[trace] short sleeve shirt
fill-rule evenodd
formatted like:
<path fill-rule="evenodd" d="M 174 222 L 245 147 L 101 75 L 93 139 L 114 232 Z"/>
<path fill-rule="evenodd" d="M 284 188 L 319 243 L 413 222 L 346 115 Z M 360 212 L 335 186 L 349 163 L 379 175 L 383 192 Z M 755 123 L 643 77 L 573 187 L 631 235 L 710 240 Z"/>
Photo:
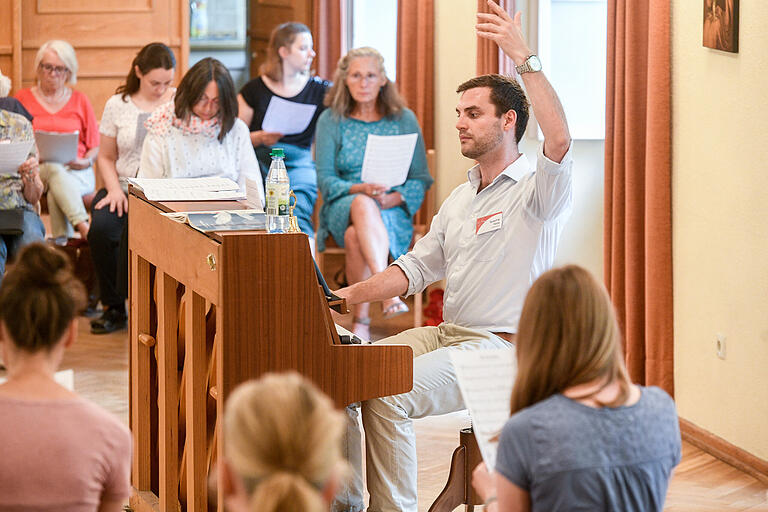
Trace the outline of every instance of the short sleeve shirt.
<path fill-rule="evenodd" d="M 681 460 L 681 441 L 677 415 L 673 401 L 664 391 L 656 387 L 641 388 L 641 398 L 635 405 L 615 408 L 592 408 L 558 394 L 514 414 L 507 422 L 502 431 L 495 469 L 514 485 L 530 493 L 532 511 L 571 511 L 576 510 L 642 512 L 662 511 L 672 470 Z"/>
<path fill-rule="evenodd" d="M 101 134 L 107 136 L 115 138 L 117 146 L 117 156 L 116 167 L 121 183 L 125 183 L 125 180 L 136 176 L 140 165 L 142 147 L 147 131 L 144 124 L 152 112 L 145 112 L 138 108 L 128 95 L 123 99 L 122 94 L 116 94 L 106 102 L 99 129 Z"/>
<path fill-rule="evenodd" d="M 34 118 L 32 122 L 35 131 L 45 131 L 65 133 L 79 132 L 78 145 L 78 157 L 83 158 L 89 150 L 99 145 L 99 137 L 98 124 L 92 106 L 86 95 L 74 89 L 69 100 L 57 113 L 50 113 L 39 103 L 30 89 L 23 89 L 18 92 L 16 97 L 31 114 Z"/>
<path fill-rule="evenodd" d="M 318 77 L 311 78 L 302 90 L 296 96 L 288 98 L 277 95 L 265 84 L 261 77 L 257 77 L 249 82 L 242 88 L 240 93 L 245 101 L 253 110 L 253 117 L 249 128 L 250 132 L 262 130 L 262 124 L 269 104 L 273 97 L 281 98 L 292 102 L 315 105 L 317 108 L 307 128 L 301 133 L 284 136 L 279 142 L 309 148 L 312 143 L 318 118 L 325 108 L 323 100 L 330 83 Z"/>

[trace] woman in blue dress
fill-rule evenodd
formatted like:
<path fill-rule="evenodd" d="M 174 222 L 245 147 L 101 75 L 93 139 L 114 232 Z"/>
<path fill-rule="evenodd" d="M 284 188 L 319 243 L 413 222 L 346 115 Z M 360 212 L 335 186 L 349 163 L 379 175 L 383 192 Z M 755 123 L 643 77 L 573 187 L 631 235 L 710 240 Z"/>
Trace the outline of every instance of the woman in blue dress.
<path fill-rule="evenodd" d="M 420 207 L 426 191 L 433 181 L 427 168 L 423 137 L 415 115 L 404 104 L 394 85 L 386 76 L 382 57 L 376 49 L 364 47 L 352 50 L 340 60 L 334 76 L 334 82 L 324 99 L 328 108 L 318 119 L 316 156 L 318 185 L 324 201 L 320 214 L 320 225 L 318 231 L 318 250 L 324 250 L 326 238 L 330 235 L 338 245 L 346 249 L 346 276 L 350 284 L 362 281 L 386 268 L 389 257 L 396 259 L 408 250 L 413 232 L 412 219 Z M 390 136 L 417 133 L 418 138 L 406 180 L 403 184 L 390 188 L 381 184 L 361 182 L 361 172 L 368 135 Z M 369 336 L 369 304 L 353 305 L 354 321 L 353 331 L 366 340 Z M 384 317 L 389 318 L 408 311 L 407 305 L 398 297 L 382 302 Z"/>

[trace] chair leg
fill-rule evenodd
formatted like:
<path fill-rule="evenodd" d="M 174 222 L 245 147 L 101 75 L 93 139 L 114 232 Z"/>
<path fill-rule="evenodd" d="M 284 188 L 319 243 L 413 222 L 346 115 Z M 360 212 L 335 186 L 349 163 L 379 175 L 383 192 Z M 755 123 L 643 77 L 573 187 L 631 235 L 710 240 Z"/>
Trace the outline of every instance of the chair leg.
<path fill-rule="evenodd" d="M 483 503 L 471 484 L 472 472 L 477 465 L 483 460 L 473 432 L 472 427 L 460 429 L 460 444 L 453 453 L 448 479 L 444 488 L 427 511 L 430 512 L 448 512 L 452 511 L 461 504 L 467 505 L 466 510 L 472 512 L 475 506 Z"/>

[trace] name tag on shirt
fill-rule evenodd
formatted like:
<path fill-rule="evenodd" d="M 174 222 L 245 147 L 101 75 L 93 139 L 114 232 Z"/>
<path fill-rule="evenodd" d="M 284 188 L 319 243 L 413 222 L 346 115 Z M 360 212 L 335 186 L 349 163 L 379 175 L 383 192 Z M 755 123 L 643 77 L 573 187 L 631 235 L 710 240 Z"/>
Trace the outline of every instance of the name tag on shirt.
<path fill-rule="evenodd" d="M 476 219 L 476 235 L 478 235 L 500 229 L 502 225 L 502 211 L 499 211 L 488 216 L 480 217 Z"/>

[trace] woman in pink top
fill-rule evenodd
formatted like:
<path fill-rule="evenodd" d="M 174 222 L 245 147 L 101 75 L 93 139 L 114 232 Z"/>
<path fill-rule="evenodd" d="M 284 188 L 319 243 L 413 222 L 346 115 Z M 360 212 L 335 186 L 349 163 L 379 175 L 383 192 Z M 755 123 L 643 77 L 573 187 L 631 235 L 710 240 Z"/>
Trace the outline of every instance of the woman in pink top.
<path fill-rule="evenodd" d="M 83 285 L 72 275 L 67 256 L 43 242 L 27 245 L 18 255 L 17 262 L 6 274 L 0 293 L 0 347 L 7 370 L 7 380 L 0 388 L 0 511 L 37 511 L 98 512 L 119 511 L 129 494 L 131 439 L 127 428 L 105 411 L 58 384 L 53 378 L 65 351 L 74 342 L 77 332 L 77 313 L 85 304 Z"/>
<path fill-rule="evenodd" d="M 98 124 L 91 105 L 86 95 L 67 86 L 76 83 L 78 65 L 74 50 L 67 41 L 51 40 L 41 46 L 35 58 L 37 85 L 20 91 L 15 96 L 34 117 L 33 124 L 34 130 L 67 133 L 78 131 L 79 135 L 77 157 L 69 162 L 40 162 L 40 176 L 50 192 L 47 196 L 53 234 L 57 238 L 71 236 L 71 224 L 85 240 L 89 226 L 87 212 L 81 197 L 94 191 L 95 183 L 93 164 L 98 153 L 99 139 Z"/>

